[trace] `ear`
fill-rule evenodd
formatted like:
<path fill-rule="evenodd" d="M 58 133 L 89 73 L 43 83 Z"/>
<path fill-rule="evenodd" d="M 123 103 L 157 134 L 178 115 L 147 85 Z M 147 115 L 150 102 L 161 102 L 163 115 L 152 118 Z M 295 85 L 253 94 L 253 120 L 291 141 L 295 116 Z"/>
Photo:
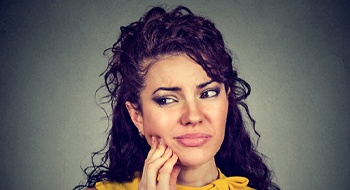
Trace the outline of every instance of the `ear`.
<path fill-rule="evenodd" d="M 127 109 L 131 119 L 136 127 L 137 127 L 139 132 L 141 132 L 144 136 L 143 123 L 143 119 L 142 115 L 136 108 L 137 106 L 128 101 L 125 104 L 125 105 Z"/>

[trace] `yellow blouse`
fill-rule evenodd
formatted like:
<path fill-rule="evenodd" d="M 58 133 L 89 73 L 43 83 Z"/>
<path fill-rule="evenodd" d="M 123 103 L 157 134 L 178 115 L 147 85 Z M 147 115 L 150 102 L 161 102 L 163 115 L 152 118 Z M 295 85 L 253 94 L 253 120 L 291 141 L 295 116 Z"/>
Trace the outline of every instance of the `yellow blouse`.
<path fill-rule="evenodd" d="M 219 179 L 218 179 L 214 181 L 209 184 L 202 187 L 192 187 L 177 185 L 177 190 L 253 190 L 253 189 L 247 186 L 249 181 L 248 178 L 235 176 L 236 177 L 226 177 L 219 169 Z M 95 187 L 99 190 L 137 190 L 140 179 L 141 178 L 136 178 L 131 182 L 121 183 L 105 181 L 99 182 L 96 183 Z"/>

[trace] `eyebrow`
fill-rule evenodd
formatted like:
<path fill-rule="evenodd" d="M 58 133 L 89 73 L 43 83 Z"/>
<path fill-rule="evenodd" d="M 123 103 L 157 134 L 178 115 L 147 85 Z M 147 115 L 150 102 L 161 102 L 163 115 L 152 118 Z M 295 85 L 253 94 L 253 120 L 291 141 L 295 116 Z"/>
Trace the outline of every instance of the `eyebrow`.
<path fill-rule="evenodd" d="M 181 88 L 179 87 L 160 87 L 156 89 L 152 94 L 152 95 L 156 93 L 158 91 L 169 91 L 176 92 L 181 91 Z M 197 85 L 197 89 L 201 89 L 210 84 L 216 81 L 212 80 L 210 80 L 210 81 Z"/>

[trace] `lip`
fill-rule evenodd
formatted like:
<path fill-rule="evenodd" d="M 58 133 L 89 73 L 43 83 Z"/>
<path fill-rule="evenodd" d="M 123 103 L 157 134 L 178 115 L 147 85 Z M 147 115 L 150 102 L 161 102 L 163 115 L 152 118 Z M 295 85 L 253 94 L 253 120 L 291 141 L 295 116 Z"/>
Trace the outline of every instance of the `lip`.
<path fill-rule="evenodd" d="M 184 146 L 189 147 L 198 147 L 203 145 L 211 139 L 212 137 L 211 135 L 204 133 L 188 133 L 178 136 L 174 137 L 175 140 Z"/>

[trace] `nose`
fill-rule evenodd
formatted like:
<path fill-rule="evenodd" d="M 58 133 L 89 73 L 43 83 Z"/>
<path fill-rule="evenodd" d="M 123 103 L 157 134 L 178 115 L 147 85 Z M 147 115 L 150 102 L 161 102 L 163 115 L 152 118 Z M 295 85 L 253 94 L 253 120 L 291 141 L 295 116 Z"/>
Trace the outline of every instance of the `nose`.
<path fill-rule="evenodd" d="M 194 126 L 198 124 L 202 123 L 203 119 L 203 114 L 198 102 L 192 101 L 194 102 L 186 102 L 183 109 L 184 109 L 181 120 L 181 123 L 186 126 Z"/>

